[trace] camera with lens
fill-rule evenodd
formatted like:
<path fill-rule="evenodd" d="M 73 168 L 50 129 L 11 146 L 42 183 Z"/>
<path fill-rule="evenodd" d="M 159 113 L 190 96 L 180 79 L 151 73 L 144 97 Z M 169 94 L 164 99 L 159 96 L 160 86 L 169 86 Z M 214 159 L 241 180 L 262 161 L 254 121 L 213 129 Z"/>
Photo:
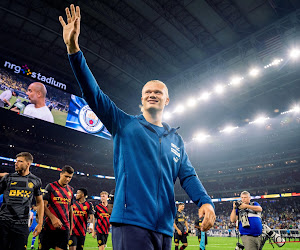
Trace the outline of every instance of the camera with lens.
<path fill-rule="evenodd" d="M 241 204 L 242 206 L 242 201 L 240 200 L 236 201 L 234 201 L 234 203 L 236 207 L 239 211 L 239 220 L 241 221 L 242 225 L 242 227 L 250 227 L 250 223 L 249 222 L 247 210 L 241 209 L 240 208 Z"/>
<path fill-rule="evenodd" d="M 236 242 L 236 245 L 235 250 L 243 250 L 245 248 L 243 244 L 242 246 L 242 244 L 238 242 L 237 244 Z"/>
<path fill-rule="evenodd" d="M 108 204 L 113 204 L 114 203 L 114 199 L 115 189 L 114 189 L 110 191 L 109 197 Z"/>
<path fill-rule="evenodd" d="M 115 189 L 111 190 L 111 191 L 109 195 L 108 204 L 107 209 L 108 207 L 108 213 L 111 214 L 113 209 L 114 199 Z"/>
<path fill-rule="evenodd" d="M 242 203 L 242 201 L 240 200 L 236 201 L 234 201 L 234 203 L 237 209 L 239 209 L 239 208 Z"/>
<path fill-rule="evenodd" d="M 240 210 L 239 213 L 239 217 L 242 224 L 242 227 L 250 227 L 250 225 L 247 211 L 243 210 Z"/>

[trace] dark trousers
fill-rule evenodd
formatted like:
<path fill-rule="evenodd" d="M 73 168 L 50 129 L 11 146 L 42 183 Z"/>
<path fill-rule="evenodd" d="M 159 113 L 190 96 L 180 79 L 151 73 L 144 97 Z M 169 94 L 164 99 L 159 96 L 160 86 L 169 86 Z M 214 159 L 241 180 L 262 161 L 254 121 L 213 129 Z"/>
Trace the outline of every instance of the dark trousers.
<path fill-rule="evenodd" d="M 124 224 L 112 223 L 112 242 L 114 250 L 139 250 L 137 249 L 146 250 L 170 250 L 172 243 L 172 237 L 161 233 L 156 232 L 136 226 L 132 225 Z"/>
<path fill-rule="evenodd" d="M 27 243 L 29 232 L 28 224 L 16 224 L 10 221 L 6 221 L 0 220 L 0 250 L 23 250 L 27 249 Z"/>

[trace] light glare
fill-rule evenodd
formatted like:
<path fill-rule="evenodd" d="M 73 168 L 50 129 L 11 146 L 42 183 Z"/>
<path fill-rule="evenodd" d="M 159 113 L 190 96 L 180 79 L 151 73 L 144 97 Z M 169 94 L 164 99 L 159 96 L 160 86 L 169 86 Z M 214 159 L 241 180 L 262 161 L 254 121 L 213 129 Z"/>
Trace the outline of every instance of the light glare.
<path fill-rule="evenodd" d="M 211 93 L 207 92 L 205 92 L 200 96 L 200 100 L 208 100 L 210 97 Z"/>
<path fill-rule="evenodd" d="M 171 113 L 169 112 L 164 112 L 164 114 L 163 115 L 165 120 L 169 120 L 171 117 Z"/>
<path fill-rule="evenodd" d="M 300 50 L 298 49 L 292 49 L 289 54 L 291 58 L 295 59 L 299 57 L 300 55 Z"/>
<path fill-rule="evenodd" d="M 178 105 L 176 109 L 175 108 L 175 113 L 182 113 L 185 109 L 183 105 Z"/>
<path fill-rule="evenodd" d="M 230 133 L 236 129 L 238 128 L 238 126 L 234 127 L 232 126 L 228 126 L 226 127 L 222 130 L 219 132 L 224 133 L 222 132 L 226 133 Z"/>
<path fill-rule="evenodd" d="M 198 142 L 203 142 L 207 140 L 208 137 L 209 139 L 210 135 L 203 133 L 199 133 L 192 139 Z"/>
<path fill-rule="evenodd" d="M 268 121 L 269 117 L 265 117 L 261 116 L 259 117 L 257 117 L 253 122 L 249 122 L 249 124 L 254 124 L 252 123 L 260 124 L 264 124 L 267 119 Z"/>
<path fill-rule="evenodd" d="M 298 106 L 294 106 L 292 110 L 294 111 L 292 112 L 299 113 L 300 111 L 300 107 Z"/>
<path fill-rule="evenodd" d="M 233 77 L 230 82 L 230 84 L 236 86 L 240 85 L 241 81 L 245 78 L 241 77 Z"/>
<path fill-rule="evenodd" d="M 281 61 L 283 61 L 283 59 L 274 59 L 272 63 L 270 64 L 272 65 L 276 65 L 280 64 Z"/>
<path fill-rule="evenodd" d="M 194 98 L 190 98 L 187 103 L 187 104 L 189 107 L 193 107 L 197 104 L 197 100 Z"/>
<path fill-rule="evenodd" d="M 223 88 L 225 87 L 220 84 L 218 84 L 215 88 L 215 92 L 218 94 L 222 94 L 223 93 L 225 89 Z"/>
<path fill-rule="evenodd" d="M 261 71 L 257 68 L 254 68 L 249 71 L 249 75 L 253 77 L 257 76 L 260 72 Z"/>

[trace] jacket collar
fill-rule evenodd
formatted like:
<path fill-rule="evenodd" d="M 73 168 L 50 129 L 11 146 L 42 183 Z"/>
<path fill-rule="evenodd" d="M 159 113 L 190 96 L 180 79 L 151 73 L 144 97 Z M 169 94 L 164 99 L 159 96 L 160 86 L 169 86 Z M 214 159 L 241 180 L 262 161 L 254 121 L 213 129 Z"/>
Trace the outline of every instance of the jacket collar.
<path fill-rule="evenodd" d="M 163 122 L 162 123 L 163 127 L 164 125 L 165 130 L 164 135 L 170 134 L 173 133 L 177 133 L 177 131 L 180 127 L 175 128 L 171 128 L 167 123 Z M 151 130 L 154 130 L 150 123 L 146 120 L 144 116 L 141 114 L 142 115 L 138 115 L 137 118 L 141 124 L 145 126 Z"/>

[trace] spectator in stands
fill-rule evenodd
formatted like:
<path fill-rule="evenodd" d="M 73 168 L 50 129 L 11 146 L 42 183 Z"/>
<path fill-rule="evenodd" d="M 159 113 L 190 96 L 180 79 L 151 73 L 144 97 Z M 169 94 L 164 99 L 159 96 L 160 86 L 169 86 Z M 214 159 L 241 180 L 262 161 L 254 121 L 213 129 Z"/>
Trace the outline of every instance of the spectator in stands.
<path fill-rule="evenodd" d="M 5 91 L 0 94 L 0 107 L 6 107 L 11 106 L 10 100 L 12 97 L 13 96 L 18 96 L 18 94 L 15 90 L 11 90 L 9 89 Z"/>
<path fill-rule="evenodd" d="M 26 93 L 31 103 L 25 107 L 24 112 L 23 114 L 37 118 L 43 120 L 53 123 L 54 119 L 52 114 L 49 109 L 46 105 L 45 102 L 47 91 L 45 85 L 39 82 L 35 82 L 31 84 L 30 84 L 28 88 Z"/>
<path fill-rule="evenodd" d="M 245 247 L 245 250 L 259 250 L 261 245 L 261 240 L 259 236 L 262 234 L 262 224 L 261 217 L 262 207 L 256 202 L 251 202 L 251 197 L 249 191 L 243 191 L 241 194 L 241 202 L 234 202 L 232 211 L 230 217 L 231 222 L 239 221 L 239 229 L 241 236 L 242 241 Z"/>

